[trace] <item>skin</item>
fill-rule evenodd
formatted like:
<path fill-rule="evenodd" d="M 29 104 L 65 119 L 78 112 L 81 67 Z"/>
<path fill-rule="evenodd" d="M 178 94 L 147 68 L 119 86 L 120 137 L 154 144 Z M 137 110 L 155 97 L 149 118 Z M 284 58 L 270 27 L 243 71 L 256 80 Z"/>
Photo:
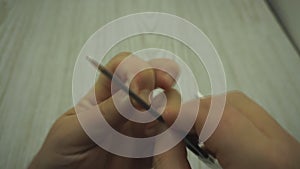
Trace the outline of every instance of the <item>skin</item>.
<path fill-rule="evenodd" d="M 280 126 L 275 120 L 271 118 L 265 110 L 245 95 L 240 92 L 231 92 L 226 94 L 226 104 L 221 121 L 213 134 L 205 143 L 205 148 L 217 158 L 223 169 L 242 169 L 253 168 L 260 169 L 273 168 L 300 168 L 300 163 L 296 160 L 300 158 L 300 144 L 284 130 Z M 82 128 L 76 115 L 75 108 L 72 108 L 62 115 L 53 125 L 42 147 L 30 164 L 29 169 L 74 169 L 105 168 L 109 169 L 118 168 L 152 168 L 163 169 L 190 168 L 186 155 L 186 149 L 182 142 L 177 145 L 168 151 L 152 158 L 127 158 L 115 155 L 106 151 L 93 142 L 86 134 Z M 100 109 L 107 122 L 115 129 L 124 134 L 135 137 L 146 137 L 154 135 L 164 128 L 157 121 L 146 124 L 135 123 L 124 118 L 116 109 L 113 103 L 111 96 L 118 93 L 118 89 L 111 93 L 111 82 L 105 76 L 101 75 L 95 85 L 95 93 L 93 89 L 76 105 L 76 110 L 81 110 L 87 112 L 91 112 Z M 147 69 L 134 77 L 130 84 L 131 89 L 147 101 L 151 90 L 158 88 L 163 88 L 164 92 L 167 97 L 167 101 L 163 116 L 167 124 L 171 125 L 175 121 L 181 102 L 179 93 L 172 88 L 175 81 L 172 77 L 162 71 L 154 69 Z M 200 101 L 200 105 L 197 118 L 193 128 L 192 132 L 199 134 L 202 128 L 210 106 L 210 101 L 212 96 L 197 100 L 193 100 L 182 105 L 187 107 L 184 111 L 188 111 L 188 104 L 195 102 Z M 179 73 L 178 66 L 170 60 L 162 59 L 156 59 L 147 62 L 135 59 L 139 65 L 163 67 L 177 77 Z M 123 59 L 124 60 L 131 53 L 123 52 L 114 57 L 105 67 L 113 73 Z M 134 71 L 135 66 L 129 65 L 125 65 L 119 75 L 125 81 L 132 78 L 130 72 Z M 133 105 L 138 109 L 142 109 L 133 101 Z M 96 99 L 93 99 L 93 94 L 95 94 Z"/>
<path fill-rule="evenodd" d="M 264 109 L 244 94 L 238 91 L 234 91 L 226 94 L 226 106 L 221 120 L 217 128 L 210 138 L 205 143 L 205 148 L 217 158 L 222 168 L 227 169 L 250 169 L 254 168 L 258 169 L 279 168 L 288 168 L 295 169 L 300 167 L 300 164 L 298 160 L 300 157 L 300 144 L 275 121 Z M 163 166 L 157 168 L 184 168 L 175 166 L 179 164 L 172 163 L 172 161 L 180 163 L 184 166 L 188 166 L 187 160 L 178 160 L 181 159 L 186 159 L 184 156 L 185 149 L 181 147 L 174 148 L 169 152 L 167 152 L 155 158 L 160 158 L 158 166 Z M 197 133 L 200 133 L 206 118 L 210 106 L 211 96 L 209 96 L 200 100 L 200 106 L 196 122 L 194 128 Z M 176 118 L 177 114 L 174 110 L 167 110 L 162 117 L 169 123 L 173 122 Z M 175 101 L 176 95 L 175 93 L 172 97 L 174 103 L 180 101 Z M 168 163 L 166 159 L 170 159 Z"/>

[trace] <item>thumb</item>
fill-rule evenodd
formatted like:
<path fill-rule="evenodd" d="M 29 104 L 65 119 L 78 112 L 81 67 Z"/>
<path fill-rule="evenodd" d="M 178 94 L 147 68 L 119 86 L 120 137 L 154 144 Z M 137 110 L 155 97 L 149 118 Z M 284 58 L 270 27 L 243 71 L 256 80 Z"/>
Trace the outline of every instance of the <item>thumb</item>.
<path fill-rule="evenodd" d="M 191 169 L 190 165 L 187 159 L 187 154 L 185 146 L 183 142 L 180 142 L 180 143 L 171 149 L 166 152 L 161 154 L 154 157 L 153 161 L 153 165 L 154 169 Z"/>
<path fill-rule="evenodd" d="M 190 169 L 190 166 L 187 159 L 187 154 L 185 146 L 186 145 L 182 142 L 181 142 L 169 150 L 165 152 L 154 157 L 153 161 L 153 165 L 155 169 Z M 165 91 L 167 102 L 166 107 L 164 113 L 171 114 L 177 114 L 180 108 L 181 100 L 180 94 L 175 90 L 174 89 L 170 89 L 170 90 Z M 158 125 L 158 130 L 163 130 L 163 126 L 161 129 Z M 157 148 L 157 143 L 156 146 Z"/>

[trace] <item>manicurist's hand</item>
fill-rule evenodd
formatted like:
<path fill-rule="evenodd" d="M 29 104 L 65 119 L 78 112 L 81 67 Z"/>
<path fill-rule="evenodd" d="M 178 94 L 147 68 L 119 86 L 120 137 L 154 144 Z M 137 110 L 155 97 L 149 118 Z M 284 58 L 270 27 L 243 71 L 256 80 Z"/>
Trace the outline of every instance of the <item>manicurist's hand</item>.
<path fill-rule="evenodd" d="M 152 168 L 152 158 L 127 158 L 115 155 L 106 151 L 93 142 L 87 135 L 80 124 L 75 112 L 75 108 L 71 108 L 58 119 L 52 127 L 42 147 L 33 160 L 30 165 L 29 169 L 90 169 L 101 168 L 110 169 L 114 168 L 119 169 L 148 168 Z M 93 88 L 76 106 L 76 110 L 80 110 L 80 113 L 86 113 L 95 112 L 99 109 L 106 120 L 112 127 L 126 135 L 136 137 L 146 137 L 147 133 L 147 126 L 144 124 L 136 123 L 129 121 L 119 113 L 113 103 L 111 89 L 111 81 L 101 73 L 94 90 Z M 144 70 L 134 77 L 129 73 L 140 66 L 153 66 L 163 67 L 167 70 L 174 73 L 176 77 L 178 73 L 178 66 L 173 61 L 165 59 L 155 59 L 148 62 L 133 57 L 132 62 L 123 65 L 118 75 L 125 82 L 133 78 L 129 86 L 133 91 L 142 97 L 146 101 L 151 90 L 159 87 L 169 91 L 174 83 L 174 79 L 170 76 L 162 71 L 151 69 Z M 125 52 L 117 55 L 105 66 L 110 72 L 114 73 L 119 64 L 131 54 Z M 115 95 L 123 91 L 116 90 L 112 92 Z M 138 109 L 137 104 L 133 103 Z M 96 99 L 93 98 L 95 94 Z"/>

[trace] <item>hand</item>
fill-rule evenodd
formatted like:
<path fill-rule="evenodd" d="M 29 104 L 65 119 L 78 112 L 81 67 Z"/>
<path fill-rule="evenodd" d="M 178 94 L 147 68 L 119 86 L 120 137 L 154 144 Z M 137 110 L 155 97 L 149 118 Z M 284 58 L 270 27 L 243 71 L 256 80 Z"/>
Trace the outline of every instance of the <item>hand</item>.
<path fill-rule="evenodd" d="M 251 169 L 284 168 L 295 169 L 300 168 L 300 144 L 279 125 L 273 118 L 269 116 L 267 112 L 256 103 L 240 92 L 229 92 L 226 97 L 226 104 L 222 118 L 217 128 L 210 138 L 205 143 L 206 149 L 214 155 L 218 160 L 223 169 Z M 186 156 L 186 151 L 183 145 L 181 144 L 167 152 L 160 155 L 154 158 L 154 163 L 156 168 L 163 169 L 190 168 Z M 210 105 L 211 97 L 207 97 L 200 100 L 200 106 L 197 119 L 195 123 L 194 128 L 199 135 L 206 118 Z M 163 118 L 170 124 L 176 119 L 177 111 L 167 111 L 163 114 Z M 187 105 L 194 101 L 192 101 L 182 106 L 187 108 L 183 112 L 188 110 Z"/>
<path fill-rule="evenodd" d="M 152 158 L 127 158 L 115 155 L 106 151 L 94 143 L 86 134 L 82 128 L 77 118 L 76 113 L 74 108 L 72 108 L 58 119 L 52 127 L 42 147 L 31 163 L 29 168 L 32 169 L 38 168 L 39 169 L 75 169 L 104 168 L 108 169 L 115 168 L 129 169 L 136 168 L 151 168 L 152 164 Z M 111 82 L 108 78 L 101 74 L 95 86 L 95 93 L 93 89 L 76 105 L 76 110 L 82 110 L 88 113 L 96 111 L 100 109 L 107 122 L 113 127 L 126 135 L 135 137 L 137 136 L 144 137 L 147 132 L 147 125 L 143 124 L 139 124 L 126 120 L 116 109 L 113 103 L 111 91 Z M 148 101 L 148 96 L 151 90 L 159 87 L 169 91 L 174 83 L 174 79 L 170 76 L 162 71 L 152 69 L 148 69 L 135 76 L 130 85 L 131 89 Z M 142 65 L 146 66 L 149 65 L 165 67 L 169 72 L 173 72 L 176 77 L 179 71 L 177 65 L 173 61 L 166 59 L 155 59 L 148 62 L 135 58 L 133 63 L 122 67 L 123 71 L 118 74 L 122 80 L 129 80 L 131 70 Z M 120 53 L 109 62 L 105 67 L 111 72 L 115 72 L 115 70 L 118 66 L 130 53 Z M 95 94 L 96 100 L 91 97 Z M 119 92 L 118 91 L 114 91 L 113 95 Z"/>

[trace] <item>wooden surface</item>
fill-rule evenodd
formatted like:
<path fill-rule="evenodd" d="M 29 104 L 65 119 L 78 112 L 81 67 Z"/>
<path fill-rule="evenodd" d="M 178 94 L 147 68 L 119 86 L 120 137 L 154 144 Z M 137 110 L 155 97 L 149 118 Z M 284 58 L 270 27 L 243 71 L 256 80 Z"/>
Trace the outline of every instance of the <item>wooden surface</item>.
<path fill-rule="evenodd" d="M 300 103 L 300 59 L 283 33 L 264 2 L 259 0 L 234 0 L 226 1 L 210 0 L 192 1 L 188 3 L 184 1 L 162 1 L 158 0 L 148 1 L 108 1 L 104 2 L 96 0 L 81 1 L 77 0 L 12 0 L 6 1 L 0 0 L 0 144 L 0 168 L 11 169 L 26 168 L 29 162 L 40 147 L 53 121 L 72 105 L 71 81 L 75 62 L 81 48 L 90 35 L 102 26 L 116 18 L 129 14 L 138 12 L 153 11 L 165 12 L 177 15 L 190 21 L 200 28 L 212 41 L 219 53 L 224 66 L 227 79 L 228 90 L 238 89 L 243 91 L 260 104 L 287 130 L 300 141 Z M 146 37 L 133 37 L 119 44 L 108 53 L 108 57 L 113 55 L 123 50 L 132 51 L 146 47 L 155 47 L 167 49 L 181 56 L 192 68 L 197 75 L 202 94 L 209 94 L 210 90 L 206 72 L 202 66 L 193 62 L 193 53 L 181 44 L 173 40 L 166 38 L 150 35 Z M 190 157 L 194 168 L 201 168 L 198 160 Z"/>

